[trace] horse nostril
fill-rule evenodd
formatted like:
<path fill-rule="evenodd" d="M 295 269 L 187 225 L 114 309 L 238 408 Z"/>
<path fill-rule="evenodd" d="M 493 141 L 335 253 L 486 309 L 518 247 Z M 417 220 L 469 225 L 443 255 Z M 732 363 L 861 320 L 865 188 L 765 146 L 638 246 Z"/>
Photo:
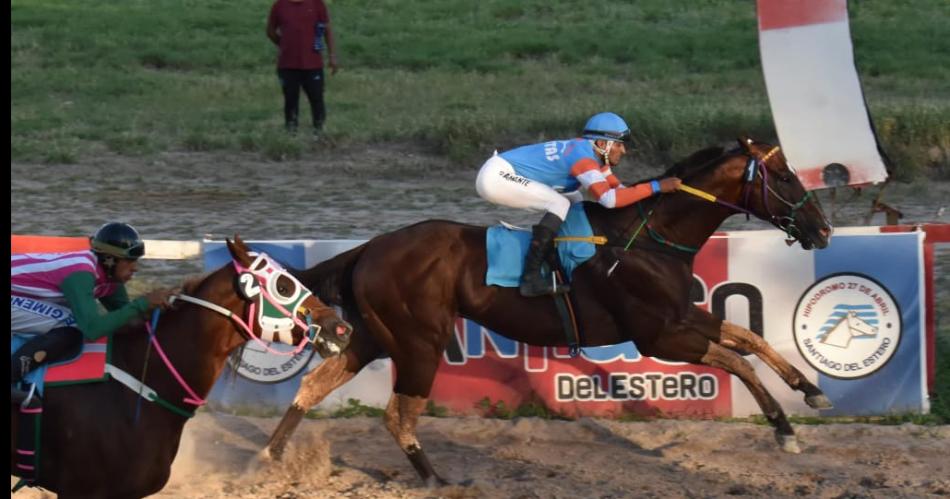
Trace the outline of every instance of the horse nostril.
<path fill-rule="evenodd" d="M 339 336 L 348 336 L 350 333 L 352 329 L 350 326 L 344 323 L 342 323 L 337 325 L 336 330 L 336 334 Z"/>
<path fill-rule="evenodd" d="M 827 227 L 822 227 L 819 231 L 822 236 L 826 238 L 828 238 L 829 237 L 831 233 L 831 229 Z"/>

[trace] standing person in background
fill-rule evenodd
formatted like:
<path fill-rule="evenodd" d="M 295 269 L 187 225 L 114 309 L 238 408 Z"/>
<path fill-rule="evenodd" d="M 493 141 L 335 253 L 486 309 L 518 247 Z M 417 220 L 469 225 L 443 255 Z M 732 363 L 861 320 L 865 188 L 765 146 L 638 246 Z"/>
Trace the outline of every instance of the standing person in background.
<path fill-rule="evenodd" d="M 338 70 L 328 10 L 323 0 L 276 0 L 272 6 L 267 23 L 267 36 L 278 48 L 277 71 L 284 98 L 284 108 L 285 126 L 288 131 L 295 132 L 298 125 L 299 93 L 302 86 L 310 103 L 315 134 L 321 132 L 325 119 L 324 90 L 324 63 L 322 53 L 325 47 L 328 57 L 327 64 L 332 75 Z"/>

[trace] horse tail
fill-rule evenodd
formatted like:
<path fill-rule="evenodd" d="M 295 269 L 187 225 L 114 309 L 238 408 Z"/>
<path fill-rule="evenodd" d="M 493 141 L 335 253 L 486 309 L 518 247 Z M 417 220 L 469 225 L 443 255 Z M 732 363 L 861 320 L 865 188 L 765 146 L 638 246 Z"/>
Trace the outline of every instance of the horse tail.
<path fill-rule="evenodd" d="M 320 263 L 314 267 L 300 272 L 298 276 L 303 284 L 309 288 L 320 299 L 326 303 L 336 305 L 343 305 L 346 296 L 351 293 L 352 271 L 355 264 L 366 247 L 365 243 L 359 246 Z"/>

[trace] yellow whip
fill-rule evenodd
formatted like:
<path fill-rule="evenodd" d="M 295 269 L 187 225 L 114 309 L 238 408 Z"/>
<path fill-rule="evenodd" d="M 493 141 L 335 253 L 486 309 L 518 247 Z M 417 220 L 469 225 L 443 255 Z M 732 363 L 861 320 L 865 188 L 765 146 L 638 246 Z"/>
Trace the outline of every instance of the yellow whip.
<path fill-rule="evenodd" d="M 678 189 L 687 193 L 714 203 L 717 201 L 717 198 L 713 195 L 701 190 L 692 187 L 685 184 L 681 184 Z"/>
<path fill-rule="evenodd" d="M 590 242 L 596 245 L 603 245 L 607 243 L 607 238 L 603 236 L 590 236 L 586 237 L 574 236 L 561 236 L 554 239 L 555 242 Z M 717 201 L 716 196 L 684 184 L 679 185 L 679 190 L 680 190 L 713 203 Z"/>

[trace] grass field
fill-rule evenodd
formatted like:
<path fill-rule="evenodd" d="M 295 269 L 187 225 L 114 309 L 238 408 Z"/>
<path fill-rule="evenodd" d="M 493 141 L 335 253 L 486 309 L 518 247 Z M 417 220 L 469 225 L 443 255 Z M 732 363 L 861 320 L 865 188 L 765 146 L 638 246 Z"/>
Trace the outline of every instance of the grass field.
<path fill-rule="evenodd" d="M 589 114 L 610 109 L 628 117 L 645 160 L 664 162 L 745 132 L 764 139 L 775 139 L 758 56 L 754 2 L 733 0 L 608 2 L 526 1 L 329 1 L 343 71 L 328 80 L 328 124 L 323 138 L 315 143 L 310 136 L 289 137 L 282 131 L 281 99 L 274 70 L 275 48 L 263 34 L 270 1 L 107 1 L 13 0 L 11 7 L 11 158 L 15 161 L 72 162 L 102 154 L 147 155 L 166 150 L 249 151 L 274 159 L 300 156 L 313 148 L 405 141 L 422 143 L 455 159 L 483 156 L 486 151 L 544 137 L 574 134 Z M 921 173 L 950 174 L 950 8 L 944 0 L 851 1 L 851 24 L 864 90 L 882 142 L 905 179 Z"/>

